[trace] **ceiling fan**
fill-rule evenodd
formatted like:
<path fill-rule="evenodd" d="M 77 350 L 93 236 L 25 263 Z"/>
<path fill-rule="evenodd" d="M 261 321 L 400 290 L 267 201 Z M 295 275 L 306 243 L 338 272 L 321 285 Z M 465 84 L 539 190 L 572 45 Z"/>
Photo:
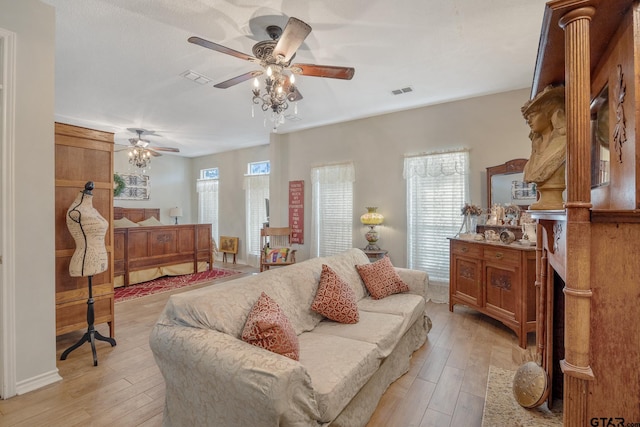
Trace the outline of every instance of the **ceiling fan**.
<path fill-rule="evenodd" d="M 265 73 L 272 73 L 280 75 L 282 71 L 287 70 L 294 74 L 309 76 L 349 80 L 353 77 L 355 69 L 351 67 L 332 66 L 296 63 L 291 64 L 297 50 L 311 31 L 311 27 L 304 22 L 294 17 L 290 17 L 283 31 L 278 25 L 270 25 L 265 29 L 272 40 L 260 41 L 253 46 L 252 51 L 254 56 L 249 55 L 221 45 L 195 36 L 189 37 L 188 42 L 251 62 L 261 66 L 264 70 L 253 70 L 214 85 L 217 88 L 225 89 Z M 293 89 L 292 93 L 289 97 L 290 102 L 302 98 L 297 89 Z"/>
<path fill-rule="evenodd" d="M 131 138 L 128 139 L 132 147 L 137 147 L 149 152 L 153 156 L 157 157 L 163 155 L 159 151 L 179 153 L 181 151 L 177 148 L 171 147 L 163 147 L 151 145 L 151 141 L 143 138 L 143 134 L 153 134 L 153 131 L 148 131 L 144 129 L 132 128 L 127 129 L 137 133 L 137 137 Z"/>

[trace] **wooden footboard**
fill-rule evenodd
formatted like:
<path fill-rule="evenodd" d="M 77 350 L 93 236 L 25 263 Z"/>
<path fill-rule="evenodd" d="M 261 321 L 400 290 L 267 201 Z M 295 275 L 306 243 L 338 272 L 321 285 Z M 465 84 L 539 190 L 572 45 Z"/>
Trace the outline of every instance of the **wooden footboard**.
<path fill-rule="evenodd" d="M 163 267 L 186 263 L 193 262 L 193 272 L 198 272 L 198 262 L 207 262 L 210 270 L 213 264 L 213 250 L 211 230 L 211 224 L 184 224 L 181 225 L 143 226 L 114 229 L 114 276 L 124 275 L 124 285 L 129 286 L 129 273 L 159 267 Z"/>

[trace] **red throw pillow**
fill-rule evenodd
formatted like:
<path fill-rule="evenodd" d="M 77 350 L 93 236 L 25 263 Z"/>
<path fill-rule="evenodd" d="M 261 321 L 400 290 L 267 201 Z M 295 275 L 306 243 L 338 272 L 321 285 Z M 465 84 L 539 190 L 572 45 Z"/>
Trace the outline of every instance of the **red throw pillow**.
<path fill-rule="evenodd" d="M 321 276 L 319 283 L 317 292 L 311 307 L 312 310 L 330 319 L 340 323 L 353 324 L 359 322 L 359 315 L 355 293 L 351 287 L 333 270 L 328 266 L 323 264 Z"/>
<path fill-rule="evenodd" d="M 290 322 L 278 304 L 263 291 L 260 297 L 253 306 L 249 314 L 242 333 L 242 339 L 251 344 L 285 356 L 295 360 L 299 360 L 299 340 Z"/>
<path fill-rule="evenodd" d="M 385 257 L 373 263 L 360 265 L 356 265 L 357 270 L 365 285 L 371 295 L 374 299 L 381 299 L 393 294 L 410 291 L 408 287 L 401 279 L 395 270 L 388 257 Z"/>

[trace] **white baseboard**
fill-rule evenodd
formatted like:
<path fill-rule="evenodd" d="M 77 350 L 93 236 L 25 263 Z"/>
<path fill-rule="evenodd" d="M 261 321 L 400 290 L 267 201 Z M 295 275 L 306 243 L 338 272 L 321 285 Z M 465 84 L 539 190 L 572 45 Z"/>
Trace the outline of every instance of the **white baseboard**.
<path fill-rule="evenodd" d="M 45 386 L 62 380 L 62 377 L 58 373 L 57 367 L 55 370 L 18 382 L 16 386 L 16 391 L 17 395 L 21 395 L 40 388 Z"/>

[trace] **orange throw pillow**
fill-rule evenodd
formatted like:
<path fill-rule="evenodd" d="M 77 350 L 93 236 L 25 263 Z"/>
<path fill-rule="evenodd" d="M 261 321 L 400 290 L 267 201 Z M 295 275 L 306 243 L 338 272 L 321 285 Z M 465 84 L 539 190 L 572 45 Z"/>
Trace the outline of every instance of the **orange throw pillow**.
<path fill-rule="evenodd" d="M 328 266 L 323 264 L 321 276 L 319 283 L 317 292 L 311 307 L 312 310 L 336 322 L 347 324 L 353 324 L 359 322 L 359 315 L 355 293 L 351 287 L 333 270 Z"/>
<path fill-rule="evenodd" d="M 299 340 L 290 322 L 278 304 L 263 291 L 260 297 L 252 308 L 249 314 L 242 333 L 242 340 L 251 344 L 282 355 L 290 358 L 294 360 L 299 360 Z"/>
<path fill-rule="evenodd" d="M 388 257 L 385 257 L 373 263 L 360 265 L 356 265 L 357 270 L 371 296 L 375 299 L 381 299 L 393 294 L 410 291 L 408 287 L 401 279 L 395 270 Z"/>

